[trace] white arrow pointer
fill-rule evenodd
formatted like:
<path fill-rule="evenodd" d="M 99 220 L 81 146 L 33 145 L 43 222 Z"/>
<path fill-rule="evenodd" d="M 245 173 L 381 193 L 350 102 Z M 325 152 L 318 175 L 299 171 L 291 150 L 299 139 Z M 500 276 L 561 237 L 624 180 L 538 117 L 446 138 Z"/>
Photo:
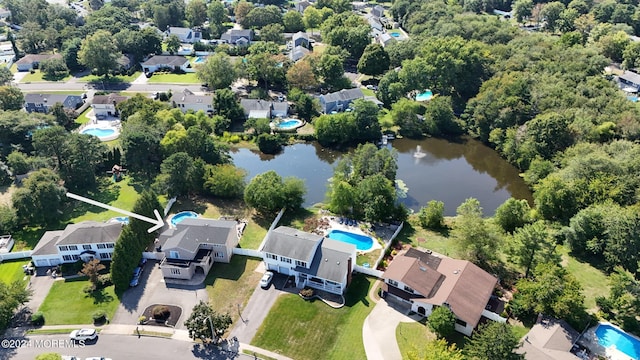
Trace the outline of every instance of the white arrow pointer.
<path fill-rule="evenodd" d="M 150 233 L 164 226 L 165 225 L 164 221 L 157 210 L 153 210 L 156 217 L 155 220 L 151 218 L 121 209 L 87 198 L 79 195 L 67 192 L 66 195 L 67 197 L 91 204 L 102 208 L 123 214 L 132 217 L 136 218 L 156 225 L 148 229 L 149 234 Z"/>

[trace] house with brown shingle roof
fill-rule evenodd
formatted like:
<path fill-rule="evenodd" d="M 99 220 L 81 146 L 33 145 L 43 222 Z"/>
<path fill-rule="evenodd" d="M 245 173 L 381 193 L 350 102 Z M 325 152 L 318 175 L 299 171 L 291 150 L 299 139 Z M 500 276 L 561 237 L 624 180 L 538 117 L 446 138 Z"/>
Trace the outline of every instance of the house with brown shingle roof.
<path fill-rule="evenodd" d="M 16 63 L 15 62 L 18 71 L 29 71 L 35 69 L 39 66 L 40 62 L 54 58 L 58 59 L 62 59 L 62 54 L 29 54 L 19 59 Z"/>
<path fill-rule="evenodd" d="M 429 252 L 425 252 L 415 249 L 410 249 L 405 254 L 397 257 L 392 261 L 383 275 L 384 282 L 383 287 L 384 294 L 410 306 L 411 310 L 427 318 L 437 306 L 447 306 L 456 316 L 455 330 L 466 335 L 470 336 L 479 323 L 487 319 L 502 322 L 507 320 L 497 314 L 502 311 L 496 298 L 492 296 L 493 291 L 498 282 L 497 278 L 468 261 L 449 258 L 444 256 L 437 256 Z"/>

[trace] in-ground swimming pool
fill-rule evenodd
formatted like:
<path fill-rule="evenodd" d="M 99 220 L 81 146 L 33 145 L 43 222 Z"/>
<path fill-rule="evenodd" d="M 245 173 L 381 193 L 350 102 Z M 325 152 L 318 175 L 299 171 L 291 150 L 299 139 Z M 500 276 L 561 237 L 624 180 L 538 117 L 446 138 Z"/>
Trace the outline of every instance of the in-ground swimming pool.
<path fill-rule="evenodd" d="M 182 221 L 187 218 L 197 218 L 198 214 L 194 212 L 190 211 L 184 211 L 174 215 L 171 220 L 171 224 L 175 227 L 176 225 Z"/>
<path fill-rule="evenodd" d="M 600 324 L 595 332 L 598 339 L 599 344 L 606 348 L 613 346 L 619 351 L 634 359 L 640 359 L 640 340 L 615 327 L 608 324 Z"/>
<path fill-rule="evenodd" d="M 115 130 L 113 129 L 93 128 L 89 128 L 82 130 L 81 134 L 86 134 L 95 136 L 99 138 L 102 138 L 110 136 L 115 134 Z"/>
<path fill-rule="evenodd" d="M 276 125 L 277 128 L 283 130 L 289 130 L 294 129 L 303 125 L 303 121 L 296 119 L 283 119 L 281 122 Z"/>
<path fill-rule="evenodd" d="M 194 63 L 198 64 L 203 63 L 207 60 L 206 59 L 202 57 L 198 56 L 197 56 L 194 61 Z"/>
<path fill-rule="evenodd" d="M 121 223 L 125 225 L 128 225 L 129 223 L 129 217 L 115 217 L 111 219 L 110 218 L 109 222 L 117 222 Z"/>
<path fill-rule="evenodd" d="M 422 93 L 416 95 L 416 101 L 426 101 L 430 100 L 433 96 L 433 94 L 431 90 L 427 90 Z"/>
<path fill-rule="evenodd" d="M 331 230 L 327 235 L 327 237 L 335 240 L 355 245 L 358 251 L 367 251 L 372 248 L 374 243 L 372 238 L 368 236 L 353 233 L 340 230 Z"/>
<path fill-rule="evenodd" d="M 400 34 L 398 33 L 390 33 L 391 36 L 396 38 L 400 37 Z"/>

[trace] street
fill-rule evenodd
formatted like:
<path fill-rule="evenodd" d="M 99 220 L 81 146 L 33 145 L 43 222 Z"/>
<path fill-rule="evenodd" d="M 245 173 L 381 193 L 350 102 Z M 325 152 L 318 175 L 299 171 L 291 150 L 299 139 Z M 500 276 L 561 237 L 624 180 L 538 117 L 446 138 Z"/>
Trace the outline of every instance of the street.
<path fill-rule="evenodd" d="M 2 349 L 0 349 L 0 359 L 33 360 L 38 354 L 52 352 L 83 358 L 88 357 L 103 357 L 118 360 L 143 359 L 163 360 L 190 359 L 254 359 L 254 356 L 221 351 L 212 346 L 206 347 L 190 342 L 158 337 L 138 337 L 130 335 L 100 335 L 95 342 L 84 345 L 71 343 L 67 334 L 60 335 L 41 335 L 18 339 L 2 339 Z"/>
<path fill-rule="evenodd" d="M 182 92 L 185 88 L 195 93 L 203 92 L 199 84 L 188 85 L 166 84 L 168 83 L 156 84 L 144 84 L 122 83 L 107 84 L 107 90 L 114 91 L 143 92 L 164 92 L 171 89 L 173 93 Z M 100 84 L 93 85 L 89 88 L 87 83 L 73 82 L 37 82 L 33 83 L 19 83 L 15 84 L 24 92 L 51 91 L 80 91 L 93 89 L 98 91 L 103 90 Z"/>

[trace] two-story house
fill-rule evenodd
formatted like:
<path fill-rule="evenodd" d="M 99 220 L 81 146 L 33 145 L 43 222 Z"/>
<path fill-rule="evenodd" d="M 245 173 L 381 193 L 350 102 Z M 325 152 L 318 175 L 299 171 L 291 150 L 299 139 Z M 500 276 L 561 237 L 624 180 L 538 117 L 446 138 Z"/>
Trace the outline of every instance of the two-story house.
<path fill-rule="evenodd" d="M 117 104 L 127 100 L 128 97 L 119 95 L 114 93 L 107 95 L 94 95 L 92 102 L 92 106 L 94 114 L 97 118 L 101 118 L 115 116 L 119 116 L 119 113 L 117 109 Z"/>
<path fill-rule="evenodd" d="M 283 274 L 293 276 L 297 287 L 309 287 L 337 294 L 343 294 L 351 281 L 352 272 L 356 262 L 356 249 L 355 245 L 334 240 L 315 234 L 305 232 L 289 227 L 281 226 L 269 232 L 264 245 L 261 250 L 264 254 L 264 261 L 267 269 Z"/>
<path fill-rule="evenodd" d="M 364 94 L 360 88 L 354 88 L 352 89 L 344 89 L 336 92 L 323 95 L 319 95 L 319 100 L 323 113 L 327 114 L 336 111 L 336 112 L 343 111 L 347 109 L 351 103 L 357 99 L 364 99 Z"/>
<path fill-rule="evenodd" d="M 25 95 L 25 110 L 30 113 L 34 112 L 43 113 L 48 113 L 56 103 L 61 103 L 66 110 L 76 110 L 82 105 L 84 101 L 81 96 L 77 95 L 59 94 L 53 94 L 29 93 Z"/>
<path fill-rule="evenodd" d="M 270 119 L 273 117 L 279 117 L 283 118 L 288 115 L 289 107 L 288 103 L 286 101 L 276 102 L 258 99 L 241 99 L 240 104 L 243 109 L 246 119 L 253 118 L 258 119 L 265 118 Z"/>
<path fill-rule="evenodd" d="M 104 223 L 92 221 L 85 221 L 75 224 L 68 224 L 64 230 L 45 232 L 34 249 L 31 256 L 35 266 L 40 267 L 55 266 L 64 263 L 71 263 L 81 260 L 86 262 L 96 258 L 102 260 L 110 260 L 113 253 L 115 244 L 119 237 L 122 230 L 123 223 Z"/>
<path fill-rule="evenodd" d="M 213 114 L 214 110 L 213 105 L 213 95 L 196 95 L 188 89 L 184 89 L 182 93 L 173 94 L 170 100 L 173 106 L 174 107 L 180 109 L 184 114 L 190 110 L 195 112 L 202 111 L 208 114 Z"/>
<path fill-rule="evenodd" d="M 165 34 L 168 36 L 173 35 L 177 36 L 181 43 L 193 43 L 201 41 L 202 37 L 201 31 L 195 30 L 189 28 L 179 27 L 169 27 Z"/>
<path fill-rule="evenodd" d="M 500 322 L 507 321 L 498 314 L 502 312 L 504 304 L 491 294 L 498 282 L 497 278 L 468 261 L 433 255 L 430 251 L 425 252 L 411 248 L 404 255 L 398 256 L 390 263 L 383 275 L 384 283 L 382 287 L 383 295 L 410 306 L 411 310 L 427 318 L 437 306 L 447 306 L 456 316 L 455 330 L 470 337 L 482 318 Z"/>
<path fill-rule="evenodd" d="M 202 281 L 215 262 L 229 263 L 233 254 L 233 250 L 239 243 L 239 225 L 236 221 L 218 220 L 199 218 L 187 218 L 176 225 L 176 229 L 170 228 L 164 231 L 158 238 L 164 257 L 160 265 L 164 278 L 190 280 L 197 274 L 201 274 Z"/>
<path fill-rule="evenodd" d="M 223 39 L 226 43 L 238 46 L 249 46 L 252 40 L 253 42 L 254 34 L 253 30 L 249 29 L 230 29 L 220 36 L 222 41 Z"/>

